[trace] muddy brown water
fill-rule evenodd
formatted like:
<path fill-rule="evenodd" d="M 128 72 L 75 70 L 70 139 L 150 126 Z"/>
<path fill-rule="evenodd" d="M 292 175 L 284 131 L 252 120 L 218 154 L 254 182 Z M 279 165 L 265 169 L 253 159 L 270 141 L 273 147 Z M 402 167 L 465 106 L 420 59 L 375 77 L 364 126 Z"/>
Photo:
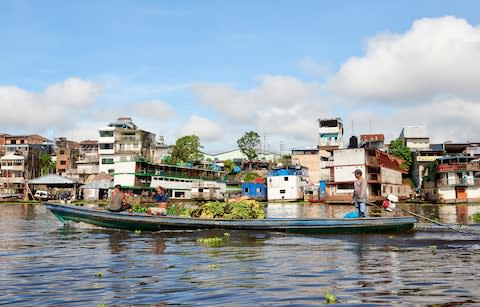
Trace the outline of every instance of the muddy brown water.
<path fill-rule="evenodd" d="M 0 209 L 2 220 L 0 228 L 0 304 L 15 306 L 50 305 L 60 306 L 137 305 L 161 306 L 165 305 L 232 306 L 303 306 L 325 304 L 325 293 L 335 294 L 338 303 L 350 305 L 400 305 L 459 304 L 480 305 L 480 243 L 478 235 L 450 232 L 422 231 L 405 234 L 308 235 L 242 231 L 229 231 L 227 237 L 222 230 L 179 232 L 134 232 L 103 229 L 81 224 L 63 226 L 41 205 L 15 204 L 1 204 Z M 341 214 L 352 208 L 345 206 L 331 208 L 325 205 L 269 204 L 268 215 L 272 217 L 317 217 Z M 457 208 L 437 208 L 439 222 L 457 223 Z M 198 238 L 223 237 L 223 243 L 212 246 L 198 243 Z"/>

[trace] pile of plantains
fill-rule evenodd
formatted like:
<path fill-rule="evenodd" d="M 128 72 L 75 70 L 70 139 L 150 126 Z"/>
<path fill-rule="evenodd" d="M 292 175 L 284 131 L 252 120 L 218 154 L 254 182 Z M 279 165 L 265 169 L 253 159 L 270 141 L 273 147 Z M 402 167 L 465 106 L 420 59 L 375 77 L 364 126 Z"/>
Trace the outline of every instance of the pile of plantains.
<path fill-rule="evenodd" d="M 229 203 L 217 201 L 208 202 L 202 205 L 198 208 L 191 210 L 190 213 L 191 217 L 208 218 L 236 219 L 261 219 L 265 218 L 265 213 L 263 205 L 258 202 L 254 200 L 242 200 L 238 201 Z"/>

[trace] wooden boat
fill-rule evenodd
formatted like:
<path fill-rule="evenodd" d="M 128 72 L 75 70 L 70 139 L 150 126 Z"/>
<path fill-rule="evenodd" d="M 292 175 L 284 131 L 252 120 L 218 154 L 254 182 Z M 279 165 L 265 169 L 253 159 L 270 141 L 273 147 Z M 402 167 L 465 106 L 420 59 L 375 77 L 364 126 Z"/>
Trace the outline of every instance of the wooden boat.
<path fill-rule="evenodd" d="M 103 209 L 90 209 L 78 206 L 46 204 L 47 208 L 62 222 L 68 221 L 81 222 L 109 228 L 152 231 L 167 230 L 218 229 L 275 231 L 301 233 L 327 233 L 350 232 L 374 232 L 407 231 L 412 229 L 417 219 L 411 217 L 382 217 L 330 219 L 303 219 L 281 218 L 254 219 L 238 220 L 216 219 L 188 218 L 173 216 L 157 217 L 144 214 L 112 213 Z"/>

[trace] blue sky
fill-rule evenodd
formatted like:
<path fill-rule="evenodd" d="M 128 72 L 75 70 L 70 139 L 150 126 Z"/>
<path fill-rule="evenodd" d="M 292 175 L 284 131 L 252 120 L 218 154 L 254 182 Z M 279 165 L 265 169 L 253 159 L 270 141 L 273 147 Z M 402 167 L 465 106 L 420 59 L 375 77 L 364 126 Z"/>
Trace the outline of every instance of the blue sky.
<path fill-rule="evenodd" d="M 64 136 L 78 141 L 95 138 L 98 129 L 119 116 L 130 116 L 140 127 L 164 136 L 169 144 L 184 134 L 197 134 L 208 153 L 236 148 L 236 140 L 251 129 L 266 137 L 266 147 L 278 152 L 281 143 L 287 148 L 316 144 L 318 117 L 343 117 L 347 139 L 352 133 L 384 133 L 388 140 L 398 136 L 402 127 L 409 125 L 425 125 L 432 141 L 479 141 L 477 118 L 480 114 L 479 71 L 477 61 L 480 55 L 479 1 L 260 1 L 0 1 L 0 102 L 3 110 L 0 131 L 8 133 L 38 133 L 50 137 Z"/>

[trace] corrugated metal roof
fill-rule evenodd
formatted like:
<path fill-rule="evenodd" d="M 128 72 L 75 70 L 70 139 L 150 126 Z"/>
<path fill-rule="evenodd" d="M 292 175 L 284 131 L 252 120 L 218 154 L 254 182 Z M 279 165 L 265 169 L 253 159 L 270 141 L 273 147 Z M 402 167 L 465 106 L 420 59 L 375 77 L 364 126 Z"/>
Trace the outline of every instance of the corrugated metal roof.
<path fill-rule="evenodd" d="M 83 189 L 110 189 L 114 187 L 113 181 L 109 180 L 97 180 L 90 182 L 80 187 Z"/>
<path fill-rule="evenodd" d="M 56 185 L 72 185 L 76 183 L 75 181 L 68 178 L 52 174 L 47 174 L 49 175 L 42 176 L 28 181 L 29 184 L 33 184 Z"/>

